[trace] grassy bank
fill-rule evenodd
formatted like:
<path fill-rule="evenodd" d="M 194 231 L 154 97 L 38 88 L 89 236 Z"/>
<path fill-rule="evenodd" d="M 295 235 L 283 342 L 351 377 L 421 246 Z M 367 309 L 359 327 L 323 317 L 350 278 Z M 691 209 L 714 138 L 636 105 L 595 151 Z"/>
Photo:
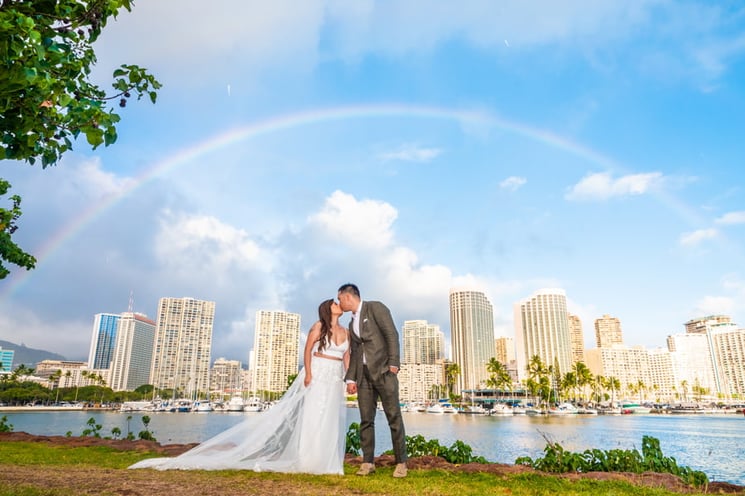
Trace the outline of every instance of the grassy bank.
<path fill-rule="evenodd" d="M 346 465 L 344 477 L 256 473 L 248 471 L 178 471 L 126 470 L 128 466 L 152 454 L 133 451 L 121 451 L 108 447 L 80 447 L 58 446 L 35 442 L 0 442 L 0 496 L 76 496 L 81 494 L 122 495 L 178 494 L 186 492 L 203 496 L 223 496 L 257 494 L 313 494 L 462 495 L 508 494 L 515 495 L 656 495 L 673 495 L 681 493 L 658 488 L 641 487 L 626 480 L 595 480 L 584 478 L 565 478 L 534 473 L 485 473 L 438 469 L 411 469 L 407 479 L 396 480 L 391 477 L 392 468 L 382 466 L 372 477 L 355 477 L 356 466 Z M 629 481 L 642 480 L 631 475 Z"/>

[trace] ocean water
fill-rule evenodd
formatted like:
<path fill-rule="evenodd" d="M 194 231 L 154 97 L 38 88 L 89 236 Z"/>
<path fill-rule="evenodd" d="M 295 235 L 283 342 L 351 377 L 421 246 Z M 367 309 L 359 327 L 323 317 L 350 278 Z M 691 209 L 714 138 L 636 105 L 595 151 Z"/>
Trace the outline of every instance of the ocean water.
<path fill-rule="evenodd" d="M 434 415 L 422 413 L 404 413 L 407 435 L 421 435 L 428 439 L 438 439 L 442 445 L 449 446 L 459 439 L 473 448 L 473 453 L 493 462 L 512 463 L 520 456 L 541 457 L 547 440 L 561 444 L 564 448 L 573 451 L 597 448 L 604 450 L 615 449 L 641 449 L 642 435 L 649 435 L 659 439 L 663 453 L 676 459 L 678 463 L 705 472 L 709 479 L 745 485 L 745 415 L 706 415 L 534 416 L 491 417 L 470 415 Z M 129 431 L 136 434 L 143 429 L 142 413 L 66 411 L 62 412 L 0 412 L 0 416 L 5 415 L 16 431 L 45 435 L 80 435 L 91 417 L 102 425 L 101 434 L 107 437 L 113 427 L 119 427 L 124 435 Z M 263 414 L 212 412 L 208 413 L 150 413 L 150 429 L 161 444 L 201 442 L 232 426 L 249 416 Z M 376 421 L 376 453 L 390 449 L 390 437 L 385 417 L 379 411 Z M 358 409 L 348 408 L 348 423 L 359 421 Z"/>

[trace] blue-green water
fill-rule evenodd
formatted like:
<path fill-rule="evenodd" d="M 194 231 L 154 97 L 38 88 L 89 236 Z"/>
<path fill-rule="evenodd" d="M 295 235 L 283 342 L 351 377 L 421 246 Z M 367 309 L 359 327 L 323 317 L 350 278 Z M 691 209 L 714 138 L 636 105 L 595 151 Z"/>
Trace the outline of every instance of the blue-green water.
<path fill-rule="evenodd" d="M 577 452 L 592 448 L 607 449 L 641 449 L 642 435 L 650 435 L 659 439 L 665 456 L 674 456 L 678 463 L 703 471 L 713 480 L 745 485 L 745 415 L 695 415 L 543 416 L 490 417 L 467 415 L 438 415 L 408 413 L 404 417 L 408 436 L 419 434 L 428 439 L 438 439 L 444 446 L 460 440 L 471 446 L 475 454 L 494 462 L 512 463 L 520 456 L 540 457 L 548 439 L 557 442 L 567 449 Z M 69 431 L 79 436 L 92 416 L 103 426 L 101 435 L 110 435 L 112 427 L 119 427 L 126 436 L 129 417 L 129 429 L 136 434 L 143 428 L 140 413 L 70 411 L 66 412 L 3 412 L 16 431 L 45 435 L 63 435 Z M 234 425 L 249 415 L 262 415 L 253 413 L 150 413 L 150 429 L 161 444 L 201 442 Z M 376 422 L 377 453 L 390 449 L 390 437 L 384 416 L 380 411 Z M 350 408 L 347 415 L 350 423 L 360 420 L 357 409 Z"/>

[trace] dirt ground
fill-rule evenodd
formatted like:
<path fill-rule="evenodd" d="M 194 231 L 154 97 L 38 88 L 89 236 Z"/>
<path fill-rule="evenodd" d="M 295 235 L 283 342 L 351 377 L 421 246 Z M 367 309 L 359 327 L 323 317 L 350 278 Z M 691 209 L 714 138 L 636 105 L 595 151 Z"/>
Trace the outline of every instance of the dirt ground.
<path fill-rule="evenodd" d="M 133 496 L 159 494 L 178 494 L 187 488 L 190 493 L 205 496 L 225 496 L 255 494 L 281 494 L 285 495 L 316 494 L 346 494 L 345 488 L 302 486 L 293 481 L 265 480 L 256 478 L 214 477 L 206 478 L 198 472 L 178 471 L 155 472 L 148 470 L 126 470 L 49 466 L 40 471 L 38 467 L 3 464 L 0 456 L 0 481 L 13 484 L 32 485 L 41 488 L 74 488 L 77 494 L 91 495 L 106 492 L 119 495 Z M 155 452 L 168 456 L 175 456 L 191 448 L 196 444 L 179 444 L 163 445 L 150 441 L 133 441 L 104 439 L 89 437 L 38 436 L 21 432 L 0 433 L 0 442 L 19 441 L 78 447 L 89 446 L 107 446 L 114 449 Z M 686 486 L 675 476 L 668 474 L 647 473 L 641 474 L 593 472 L 595 473 L 556 475 L 569 479 L 624 480 L 643 487 L 658 487 L 681 493 L 697 492 Z M 441 458 L 428 456 L 410 459 L 408 463 L 410 470 L 425 469 L 438 469 L 456 472 L 477 473 L 489 473 L 497 476 L 534 471 L 530 467 L 502 464 L 475 464 L 453 465 Z M 722 482 L 711 482 L 705 492 L 716 494 L 745 494 L 745 487 Z M 378 466 L 392 466 L 394 462 L 391 456 L 381 456 L 375 460 Z M 362 460 L 358 457 L 348 457 L 346 462 L 357 466 Z"/>

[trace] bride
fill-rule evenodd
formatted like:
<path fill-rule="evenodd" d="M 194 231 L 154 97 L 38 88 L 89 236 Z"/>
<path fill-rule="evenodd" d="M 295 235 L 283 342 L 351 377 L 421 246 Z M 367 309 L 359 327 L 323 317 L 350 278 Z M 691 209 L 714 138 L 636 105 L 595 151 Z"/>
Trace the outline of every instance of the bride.
<path fill-rule="evenodd" d="M 319 319 L 311 328 L 304 351 L 304 367 L 280 401 L 268 411 L 251 417 L 175 458 L 152 458 L 135 463 L 129 468 L 182 469 L 200 469 L 207 470 L 242 469 L 291 473 L 334 474 L 343 475 L 346 419 L 344 373 L 349 363 L 349 346 L 348 331 L 337 322 L 343 312 L 338 303 L 331 299 L 321 302 L 318 309 Z"/>

